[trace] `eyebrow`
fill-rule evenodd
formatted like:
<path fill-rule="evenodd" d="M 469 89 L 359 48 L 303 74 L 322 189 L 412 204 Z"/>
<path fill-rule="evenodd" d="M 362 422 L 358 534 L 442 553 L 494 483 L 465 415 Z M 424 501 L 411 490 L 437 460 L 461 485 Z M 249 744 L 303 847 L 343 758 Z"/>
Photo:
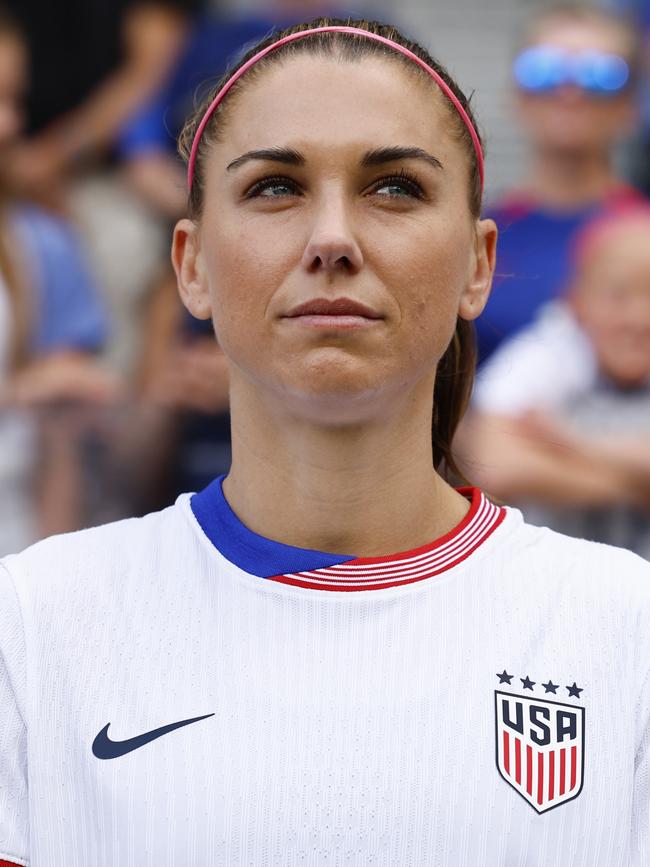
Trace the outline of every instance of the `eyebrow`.
<path fill-rule="evenodd" d="M 397 146 L 372 149 L 364 154 L 361 161 L 361 166 L 365 168 L 378 166 L 390 162 L 409 159 L 416 159 L 423 160 L 436 168 L 442 169 L 443 165 L 438 158 L 419 147 Z M 231 171 L 252 160 L 268 161 L 295 166 L 303 166 L 306 160 L 303 154 L 291 148 L 274 147 L 248 151 L 228 164 L 226 170 Z"/>
<path fill-rule="evenodd" d="M 274 147 L 248 151 L 227 165 L 227 171 L 237 168 L 251 160 L 271 161 L 294 166 L 302 166 L 305 162 L 304 156 L 296 150 L 289 148 Z"/>
<path fill-rule="evenodd" d="M 438 158 L 419 147 L 407 147 L 395 146 L 378 148 L 370 151 L 365 154 L 361 162 L 362 167 L 371 167 L 380 165 L 389 162 L 408 159 L 419 159 L 427 162 L 437 168 L 442 169 L 443 165 Z"/>

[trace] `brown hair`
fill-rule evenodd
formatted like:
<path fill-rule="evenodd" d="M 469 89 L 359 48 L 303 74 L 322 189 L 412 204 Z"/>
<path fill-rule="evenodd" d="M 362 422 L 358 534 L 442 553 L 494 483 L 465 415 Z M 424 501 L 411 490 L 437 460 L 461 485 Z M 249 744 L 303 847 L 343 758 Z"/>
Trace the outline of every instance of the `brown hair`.
<path fill-rule="evenodd" d="M 213 114 L 202 135 L 196 158 L 192 187 L 189 192 L 188 208 L 191 219 L 199 219 L 202 211 L 205 179 L 205 158 L 212 144 L 216 142 L 225 125 L 224 114 L 237 92 L 270 65 L 288 57 L 304 54 L 341 57 L 350 61 L 369 56 L 386 57 L 401 63 L 412 72 L 430 80 L 428 75 L 411 61 L 383 44 L 344 33 L 322 33 L 284 45 L 262 59 L 235 84 Z M 433 428 L 432 433 L 434 466 L 447 474 L 451 472 L 461 477 L 451 452 L 452 439 L 471 396 L 476 360 L 474 330 L 471 323 L 458 318 L 454 335 L 438 366 L 434 394 Z M 248 50 L 232 68 L 227 71 L 201 102 L 186 122 L 179 138 L 179 151 L 184 160 L 188 161 L 196 132 L 205 112 L 217 93 L 234 73 L 259 51 L 290 34 L 313 28 L 341 25 L 371 32 L 389 39 L 410 50 L 436 71 L 450 88 L 468 115 L 480 139 L 480 134 L 468 99 L 443 66 L 418 44 L 408 39 L 393 26 L 373 21 L 320 18 L 308 23 L 300 24 L 269 36 Z M 470 214 L 477 220 L 480 216 L 482 204 L 482 187 L 476 152 L 468 130 L 451 102 L 445 98 L 451 129 L 467 152 L 469 167 L 468 197 Z"/>
<path fill-rule="evenodd" d="M 0 174 L 0 275 L 6 287 L 11 305 L 13 319 L 10 355 L 10 362 L 14 367 L 22 361 L 25 356 L 29 321 L 29 311 L 25 292 L 16 258 L 11 251 L 11 239 L 9 234 L 7 213 L 10 197 L 6 184 L 6 179 Z M 0 38 L 12 38 L 19 42 L 24 43 L 24 34 L 18 22 L 8 9 L 0 3 Z"/>

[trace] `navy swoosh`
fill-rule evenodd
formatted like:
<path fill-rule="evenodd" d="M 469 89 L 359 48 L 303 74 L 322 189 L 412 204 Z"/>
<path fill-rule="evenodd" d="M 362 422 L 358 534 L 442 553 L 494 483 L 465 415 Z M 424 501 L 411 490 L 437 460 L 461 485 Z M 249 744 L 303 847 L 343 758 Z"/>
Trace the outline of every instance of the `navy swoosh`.
<path fill-rule="evenodd" d="M 92 751 L 96 758 L 105 760 L 117 758 L 137 749 L 158 738 L 174 730 L 213 716 L 214 712 L 206 715 L 169 724 L 138 736 L 122 741 L 111 741 L 108 736 L 109 723 L 97 734 L 92 745 Z"/>

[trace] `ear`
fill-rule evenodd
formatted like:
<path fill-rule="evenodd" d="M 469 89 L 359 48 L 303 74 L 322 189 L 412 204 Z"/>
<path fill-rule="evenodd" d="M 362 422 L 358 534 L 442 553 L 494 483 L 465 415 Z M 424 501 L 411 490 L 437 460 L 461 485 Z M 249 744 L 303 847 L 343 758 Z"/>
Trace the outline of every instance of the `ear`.
<path fill-rule="evenodd" d="M 176 276 L 180 296 L 184 305 L 192 315 L 199 319 L 209 319 L 212 313 L 208 286 L 201 249 L 199 228 L 196 223 L 188 219 L 181 219 L 174 228 L 171 257 Z"/>
<path fill-rule="evenodd" d="M 496 264 L 496 251 L 498 231 L 493 219 L 477 220 L 476 227 L 475 243 L 470 265 L 470 270 L 468 282 L 461 295 L 458 314 L 463 319 L 472 320 L 478 317 L 485 307 L 489 296 Z"/>

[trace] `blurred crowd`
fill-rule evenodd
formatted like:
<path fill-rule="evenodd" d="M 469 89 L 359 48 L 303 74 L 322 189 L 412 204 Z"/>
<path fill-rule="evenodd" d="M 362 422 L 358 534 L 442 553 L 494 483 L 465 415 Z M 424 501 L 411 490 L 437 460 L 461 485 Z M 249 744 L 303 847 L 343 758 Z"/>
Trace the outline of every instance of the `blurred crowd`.
<path fill-rule="evenodd" d="M 183 490 L 198 490 L 230 466 L 227 365 L 208 322 L 192 319 L 180 305 L 168 256 L 170 228 L 186 206 L 184 170 L 176 152 L 176 137 L 195 100 L 249 44 L 276 28 L 325 13 L 347 14 L 342 7 L 308 0 L 274 0 L 254 11 L 228 12 L 193 0 L 66 0 L 54 14 L 39 0 L 0 0 L 0 557 L 39 538 L 162 507 Z M 650 201 L 650 11 L 650 0 L 611 0 L 603 4 L 544 6 L 512 51 L 512 109 L 528 143 L 529 163 L 523 184 L 485 209 L 500 227 L 497 281 L 477 329 L 479 364 L 474 399 L 455 443 L 466 477 L 492 495 L 522 508 L 529 520 L 576 535 L 629 547 L 650 559 Z M 628 143 L 623 171 L 615 156 L 623 142 Z"/>

